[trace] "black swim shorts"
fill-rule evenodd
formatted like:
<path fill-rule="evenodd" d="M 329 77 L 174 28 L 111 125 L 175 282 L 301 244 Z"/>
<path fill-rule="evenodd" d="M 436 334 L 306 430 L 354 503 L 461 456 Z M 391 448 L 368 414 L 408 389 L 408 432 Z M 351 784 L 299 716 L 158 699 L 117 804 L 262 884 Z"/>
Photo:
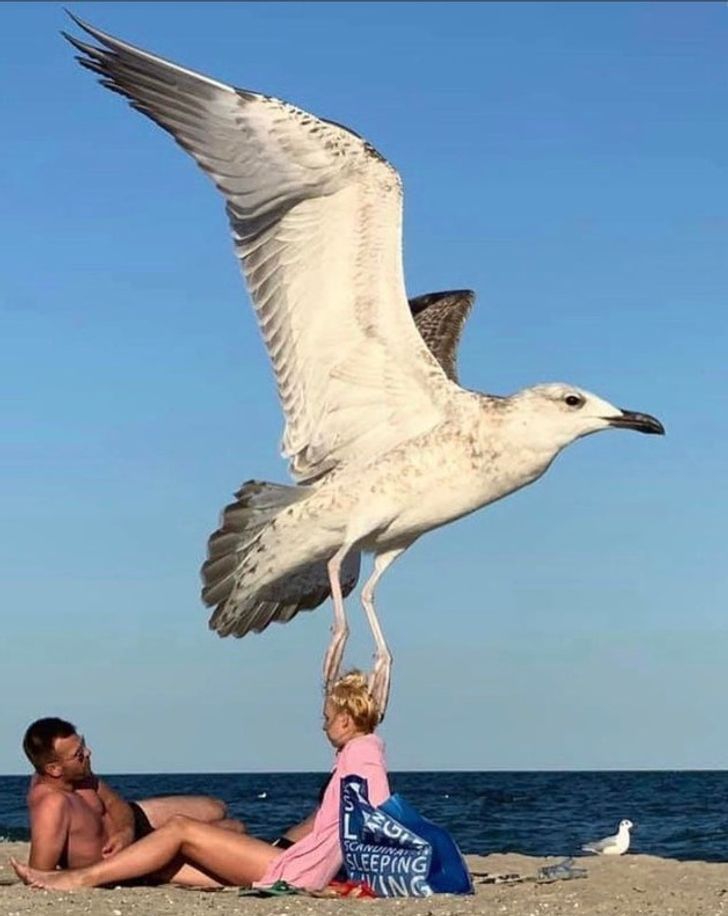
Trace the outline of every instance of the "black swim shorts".
<path fill-rule="evenodd" d="M 294 841 L 285 836 L 281 835 L 270 844 L 273 846 L 284 850 L 289 848 L 294 845 Z"/>
<path fill-rule="evenodd" d="M 128 803 L 132 810 L 134 822 L 134 841 L 137 841 L 154 831 L 154 829 L 142 807 L 133 800 Z"/>

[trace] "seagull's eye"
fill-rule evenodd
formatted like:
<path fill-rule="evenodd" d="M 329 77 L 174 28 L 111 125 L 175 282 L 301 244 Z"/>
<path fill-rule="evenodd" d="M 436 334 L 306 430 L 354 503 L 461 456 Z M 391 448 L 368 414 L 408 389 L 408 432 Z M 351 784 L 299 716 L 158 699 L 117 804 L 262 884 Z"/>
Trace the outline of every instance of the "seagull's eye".
<path fill-rule="evenodd" d="M 565 396 L 564 401 L 568 406 L 575 408 L 581 407 L 584 403 L 584 399 L 579 396 L 575 394 L 570 394 Z"/>

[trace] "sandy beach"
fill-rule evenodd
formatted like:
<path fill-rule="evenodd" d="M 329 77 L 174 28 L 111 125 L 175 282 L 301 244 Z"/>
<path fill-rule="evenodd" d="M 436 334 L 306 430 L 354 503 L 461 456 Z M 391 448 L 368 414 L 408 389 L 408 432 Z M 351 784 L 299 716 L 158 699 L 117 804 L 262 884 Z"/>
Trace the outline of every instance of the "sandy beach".
<path fill-rule="evenodd" d="M 572 914 L 682 916 L 707 916 L 728 913 L 728 863 L 682 862 L 643 855 L 628 855 L 616 858 L 583 857 L 575 863 L 588 869 L 588 877 L 542 884 L 527 881 L 511 884 L 480 884 L 477 877 L 475 896 L 440 895 L 424 899 L 390 900 L 329 900 L 303 896 L 262 899 L 238 896 L 236 888 L 212 892 L 178 889 L 168 886 L 85 890 L 67 894 L 30 889 L 17 882 L 8 862 L 10 854 L 25 860 L 29 846 L 24 843 L 4 843 L 0 845 L 0 916 L 25 916 L 29 914 L 105 916 L 208 916 L 212 914 L 265 914 L 269 916 L 318 916 L 362 909 L 371 914 L 401 914 L 405 916 L 462 916 L 481 914 L 504 916 L 563 916 Z M 540 867 L 558 860 L 509 854 L 466 857 L 471 870 L 477 874 L 534 876 Z"/>

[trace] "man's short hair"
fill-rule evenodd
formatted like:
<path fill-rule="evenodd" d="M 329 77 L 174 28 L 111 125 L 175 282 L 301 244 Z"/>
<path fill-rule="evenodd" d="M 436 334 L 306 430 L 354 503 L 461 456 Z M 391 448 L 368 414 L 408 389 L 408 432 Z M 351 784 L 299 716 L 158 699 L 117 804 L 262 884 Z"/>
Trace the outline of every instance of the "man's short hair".
<path fill-rule="evenodd" d="M 23 749 L 27 757 L 38 773 L 43 773 L 46 765 L 54 760 L 54 743 L 57 738 L 70 737 L 76 733 L 76 728 L 72 723 L 56 717 L 45 717 L 37 720 L 30 725 L 26 731 L 23 741 Z"/>

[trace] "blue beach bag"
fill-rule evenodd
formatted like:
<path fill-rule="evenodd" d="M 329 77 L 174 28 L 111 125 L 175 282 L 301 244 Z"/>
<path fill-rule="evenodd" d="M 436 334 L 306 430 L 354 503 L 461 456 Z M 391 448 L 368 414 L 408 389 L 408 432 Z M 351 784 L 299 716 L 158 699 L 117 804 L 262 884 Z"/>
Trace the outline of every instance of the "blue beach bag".
<path fill-rule="evenodd" d="M 378 806 L 372 806 L 368 800 L 367 781 L 359 776 L 348 776 L 341 780 L 340 838 L 345 869 L 349 880 L 367 883 L 380 897 L 430 896 L 435 893 L 473 894 L 472 881 L 459 849 L 447 831 L 424 818 L 402 797 L 395 794 Z"/>

